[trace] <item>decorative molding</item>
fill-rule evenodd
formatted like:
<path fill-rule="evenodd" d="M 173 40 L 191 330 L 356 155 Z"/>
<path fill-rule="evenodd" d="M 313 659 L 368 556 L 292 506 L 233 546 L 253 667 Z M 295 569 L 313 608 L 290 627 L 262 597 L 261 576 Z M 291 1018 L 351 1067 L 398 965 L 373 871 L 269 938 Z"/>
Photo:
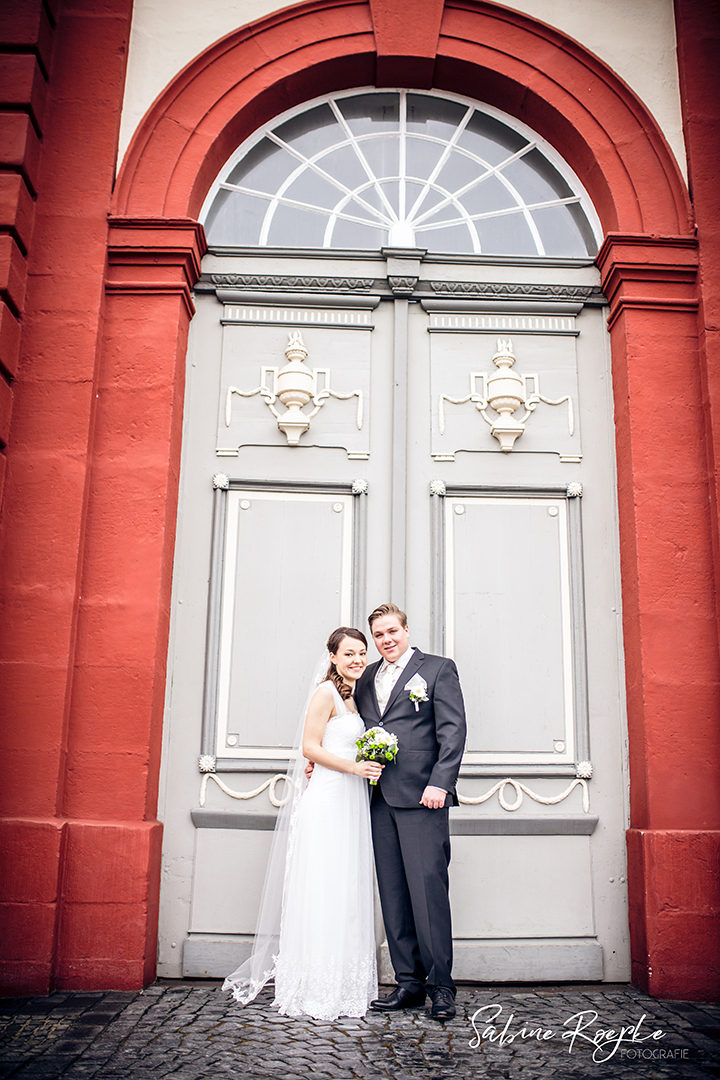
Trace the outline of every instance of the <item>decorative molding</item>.
<path fill-rule="evenodd" d="M 212 773 L 216 771 L 217 763 L 215 756 L 208 754 L 201 754 L 198 760 L 198 768 L 201 773 Z"/>
<path fill-rule="evenodd" d="M 495 816 L 486 815 L 469 817 L 463 814 L 451 813 L 449 826 L 451 835 L 491 836 L 526 835 L 593 835 L 599 820 L 598 815 L 584 814 L 509 815 Z M 194 807 L 190 812 L 192 822 L 196 829 L 228 829 L 250 831 L 273 831 L 277 821 L 277 815 L 274 811 L 264 812 L 255 810 Z"/>
<path fill-rule="evenodd" d="M 442 313 L 431 312 L 429 319 L 428 332 L 433 333 L 464 332 L 469 333 L 485 333 L 501 331 L 510 331 L 516 334 L 534 334 L 579 336 L 574 316 L 563 315 L 480 314 L 452 312 Z"/>
<path fill-rule="evenodd" d="M 213 488 L 216 489 L 227 490 L 229 487 L 229 478 L 225 473 L 218 472 L 212 477 Z"/>
<path fill-rule="evenodd" d="M 355 495 L 367 494 L 369 485 L 367 479 L 359 478 L 352 481 L 352 494 Z"/>
<path fill-rule="evenodd" d="M 368 292 L 374 284 L 374 279 L 370 278 L 309 276 L 231 274 L 213 274 L 209 277 L 214 285 L 221 288 L 230 287 L 244 289 L 254 289 L 280 291 L 296 291 L 301 289 L 320 293 L 337 292 Z"/>
<path fill-rule="evenodd" d="M 392 291 L 393 295 L 400 297 L 408 297 L 412 295 L 418 282 L 418 276 L 388 276 L 388 282 Z"/>
<path fill-rule="evenodd" d="M 593 764 L 589 761 L 586 760 L 577 762 L 576 769 L 576 778 L 590 779 L 593 774 Z"/>
<path fill-rule="evenodd" d="M 446 496 L 446 486 L 445 481 L 438 479 L 430 480 L 430 492 L 431 496 Z"/>
<path fill-rule="evenodd" d="M 387 281 L 393 295 L 397 299 L 406 299 L 412 295 L 419 280 L 421 262 L 425 254 L 425 249 L 396 247 L 387 247 L 382 249 L 382 253 L 386 260 L 387 276 Z"/>
<path fill-rule="evenodd" d="M 456 814 L 450 816 L 450 835 L 495 836 L 526 835 L 584 835 L 588 836 L 593 834 L 599 822 L 599 816 L 587 814 L 561 814 L 516 816 L 489 816 L 467 817 Z"/>
<path fill-rule="evenodd" d="M 627 310 L 694 312 L 698 305 L 697 287 L 698 257 L 697 239 L 693 237 L 638 234 L 608 233 L 597 255 L 597 264 L 600 270 L 604 289 L 610 304 L 608 328 L 612 328 L 618 317 Z"/>
<path fill-rule="evenodd" d="M 347 329 L 374 330 L 372 311 L 365 308 L 332 308 L 289 306 L 275 306 L 271 304 L 225 304 L 224 317 L 220 320 L 222 325 L 244 324 L 267 325 L 279 325 L 296 324 L 316 327 L 331 326 L 340 326 Z"/>
<path fill-rule="evenodd" d="M 567 485 L 567 494 L 568 498 L 572 498 L 581 497 L 583 494 L 583 485 L 578 482 L 572 482 Z"/>
<path fill-rule="evenodd" d="M 575 777 L 563 792 L 556 796 L 545 797 L 534 792 L 523 783 L 512 778 L 505 778 L 499 781 L 488 791 L 482 795 L 474 797 L 470 797 L 458 794 L 460 805 L 478 805 L 488 801 L 496 792 L 501 807 L 508 812 L 516 812 L 523 803 L 523 796 L 527 795 L 535 801 L 543 805 L 554 805 L 562 801 L 569 796 L 576 786 L 581 786 L 583 790 L 583 813 L 590 813 L 589 792 L 586 779 L 582 777 Z M 504 794 L 505 788 L 509 785 L 515 792 L 515 801 L 508 804 Z"/>
<path fill-rule="evenodd" d="M 482 297 L 497 299 L 523 298 L 539 300 L 546 300 L 605 303 L 606 301 L 601 289 L 597 286 L 584 286 L 532 283 L 464 282 L 444 281 L 431 281 L 427 283 L 435 293 L 455 296 Z"/>
<path fill-rule="evenodd" d="M 135 296 L 181 297 L 190 318 L 195 314 L 192 290 L 200 275 L 202 257 L 207 249 L 203 227 L 197 221 L 186 218 L 150 218 L 111 216 L 109 220 L 108 245 L 108 260 L 105 286 L 108 293 Z"/>
<path fill-rule="evenodd" d="M 248 792 L 237 792 L 227 786 L 216 773 L 207 771 L 203 774 L 200 787 L 199 802 L 200 806 L 204 808 L 208 781 L 212 779 L 229 797 L 240 800 L 250 800 L 261 794 L 264 790 L 269 789 L 268 794 L 271 804 L 278 809 L 288 801 L 290 794 L 290 782 L 286 774 L 277 774 L 272 777 L 256 788 Z M 285 781 L 287 789 L 283 799 L 278 799 L 275 793 L 277 782 L 281 780 Z"/>
<path fill-rule="evenodd" d="M 583 765 L 588 775 L 576 776 L 562 793 L 554 796 L 544 796 L 540 795 L 521 782 L 513 778 L 506 777 L 498 781 L 484 794 L 472 797 L 458 793 L 458 798 L 461 805 L 479 805 L 486 802 L 497 792 L 499 805 L 507 812 L 515 812 L 522 806 L 525 794 L 538 803 L 548 806 L 558 804 L 568 797 L 577 786 L 583 787 L 583 810 L 586 815 L 590 811 L 588 781 L 592 773 L 592 767 L 589 762 L 578 763 L 578 772 Z M 200 785 L 199 804 L 201 808 L 205 806 L 208 780 L 212 780 L 230 797 L 237 800 L 247 801 L 256 798 L 267 789 L 270 802 L 276 808 L 282 807 L 289 798 L 289 779 L 287 774 L 278 773 L 250 791 L 239 792 L 227 786 L 221 778 L 212 770 L 204 770 Z M 288 789 L 282 799 L 278 799 L 276 792 L 277 782 L 285 781 Z M 508 802 L 505 796 L 505 790 L 508 785 L 516 792 L 514 802 Z"/>

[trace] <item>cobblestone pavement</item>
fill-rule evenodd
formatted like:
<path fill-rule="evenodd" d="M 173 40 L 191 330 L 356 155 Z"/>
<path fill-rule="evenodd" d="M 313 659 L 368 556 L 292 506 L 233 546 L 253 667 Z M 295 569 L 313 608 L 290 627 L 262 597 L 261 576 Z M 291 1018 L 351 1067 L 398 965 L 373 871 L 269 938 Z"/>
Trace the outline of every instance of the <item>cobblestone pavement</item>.
<path fill-rule="evenodd" d="M 432 1021 L 426 1007 L 391 1016 L 371 1012 L 362 1020 L 343 1019 L 330 1023 L 282 1018 L 271 1008 L 272 990 L 268 987 L 251 1006 L 240 1008 L 213 982 L 178 982 L 166 980 L 140 993 L 57 993 L 41 998 L 0 1001 L 0 1078 L 30 1080 L 162 1080 L 202 1080 L 230 1076 L 245 1080 L 292 1080 L 309 1077 L 342 1080 L 474 1080 L 480 1078 L 579 1080 L 583 1078 L 681 1080 L 720 1077 L 720 1005 L 658 1001 L 627 985 L 567 985 L 461 986 L 458 992 L 458 1017 L 445 1025 Z M 624 1040 L 618 1046 L 617 1029 L 631 1028 Z"/>

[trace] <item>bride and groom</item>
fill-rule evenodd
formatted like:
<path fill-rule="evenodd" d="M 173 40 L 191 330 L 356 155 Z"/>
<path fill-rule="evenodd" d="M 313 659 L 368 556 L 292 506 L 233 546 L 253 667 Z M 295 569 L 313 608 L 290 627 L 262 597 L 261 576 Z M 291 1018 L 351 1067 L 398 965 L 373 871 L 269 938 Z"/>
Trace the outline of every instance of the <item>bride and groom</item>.
<path fill-rule="evenodd" d="M 252 955 L 224 984 L 242 1004 L 252 1000 L 271 976 L 275 979 L 275 1002 L 281 1014 L 331 1020 L 341 1015 L 362 1016 L 369 1008 L 389 1012 L 422 1005 L 428 992 L 432 1000 L 431 1015 L 442 1022 L 455 1016 L 448 872 L 450 855 L 448 806 L 457 804 L 455 785 L 465 741 L 465 713 L 454 661 L 411 648 L 406 615 L 393 604 L 383 604 L 369 615 L 370 633 L 382 659 L 367 666 L 367 641 L 359 630 L 342 626 L 329 637 L 327 654 L 317 672 L 298 736 L 299 751 L 290 775 L 290 797 L 280 811 L 272 846 Z M 398 985 L 388 997 L 377 999 L 372 870 L 373 851 L 387 940 Z M 400 748 L 394 763 L 384 768 L 376 762 L 356 761 L 356 739 L 370 727 L 384 727 L 397 736 Z M 305 787 L 304 757 L 311 762 Z M 367 780 L 379 780 L 370 790 Z"/>

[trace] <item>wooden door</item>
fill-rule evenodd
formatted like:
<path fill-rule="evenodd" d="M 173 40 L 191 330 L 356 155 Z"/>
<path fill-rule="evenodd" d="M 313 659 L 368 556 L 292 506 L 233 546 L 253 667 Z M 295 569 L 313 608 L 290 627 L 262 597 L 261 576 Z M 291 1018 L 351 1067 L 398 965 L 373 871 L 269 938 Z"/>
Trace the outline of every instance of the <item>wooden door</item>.
<path fill-rule="evenodd" d="M 342 622 L 364 627 L 368 610 L 391 597 L 408 612 L 414 645 L 456 658 L 468 706 L 468 746 L 459 784 L 462 805 L 451 813 L 451 882 L 457 978 L 485 980 L 628 978 L 624 865 L 625 796 L 611 396 L 602 303 L 591 262 L 528 267 L 423 257 L 420 251 L 397 249 L 370 258 L 209 257 L 199 289 L 189 359 L 163 792 L 166 834 L 159 967 L 163 975 L 221 975 L 239 964 L 249 949 L 282 774 L 310 674 L 327 632 Z M 313 395 L 301 409 L 289 409 L 281 371 L 288 366 Z M 522 407 L 499 413 L 498 376 L 525 399 Z"/>

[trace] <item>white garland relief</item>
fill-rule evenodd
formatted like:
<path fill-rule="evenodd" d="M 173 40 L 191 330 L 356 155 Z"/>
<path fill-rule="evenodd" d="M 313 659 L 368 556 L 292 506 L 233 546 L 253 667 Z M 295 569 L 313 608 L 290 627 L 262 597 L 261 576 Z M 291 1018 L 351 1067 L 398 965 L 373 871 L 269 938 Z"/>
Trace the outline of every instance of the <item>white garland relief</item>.
<path fill-rule="evenodd" d="M 507 812 L 517 811 L 522 805 L 525 795 L 543 805 L 556 805 L 568 797 L 578 785 L 583 789 L 583 813 L 589 813 L 590 807 L 587 781 L 592 775 L 592 765 L 588 762 L 581 762 L 578 766 L 578 774 L 563 792 L 555 796 L 543 796 L 533 791 L 523 783 L 513 778 L 505 778 L 499 781 L 486 793 L 473 797 L 457 794 L 461 805 L 479 805 L 486 802 L 497 793 L 500 806 Z M 279 808 L 285 804 L 289 797 L 289 788 L 283 799 L 278 799 L 276 792 L 276 784 L 282 780 L 288 782 L 286 774 L 277 774 L 251 791 L 237 792 L 227 786 L 213 770 L 205 769 L 201 766 L 202 775 L 199 800 L 201 808 L 205 805 L 208 780 L 212 779 L 231 798 L 241 800 L 249 800 L 258 796 L 267 789 L 270 802 L 274 807 Z M 513 789 L 515 797 L 510 803 L 505 796 L 505 790 L 508 785 Z"/>
<path fill-rule="evenodd" d="M 204 772 L 201 781 L 199 800 L 199 806 L 204 807 L 206 799 L 207 785 L 210 779 L 214 780 L 219 787 L 230 797 L 239 800 L 249 800 L 258 796 L 267 789 L 270 802 L 275 808 L 280 808 L 288 801 L 290 794 L 288 777 L 284 774 L 277 774 L 250 792 L 237 792 L 227 786 L 215 772 Z M 285 796 L 281 799 L 276 798 L 276 784 L 281 780 L 286 782 L 287 788 Z"/>
<path fill-rule="evenodd" d="M 499 781 L 485 794 L 471 798 L 458 793 L 459 802 L 464 805 L 478 805 L 488 801 L 496 792 L 501 807 L 508 812 L 513 812 L 519 809 L 523 802 L 524 794 L 542 805 L 555 805 L 562 801 L 569 796 L 576 786 L 580 786 L 583 791 L 583 812 L 588 813 L 590 808 L 588 787 L 586 779 L 581 777 L 575 777 L 564 791 L 556 796 L 541 796 L 519 781 L 512 778 L 506 778 Z M 504 793 L 508 785 L 515 791 L 515 798 L 512 803 L 508 802 Z"/>

